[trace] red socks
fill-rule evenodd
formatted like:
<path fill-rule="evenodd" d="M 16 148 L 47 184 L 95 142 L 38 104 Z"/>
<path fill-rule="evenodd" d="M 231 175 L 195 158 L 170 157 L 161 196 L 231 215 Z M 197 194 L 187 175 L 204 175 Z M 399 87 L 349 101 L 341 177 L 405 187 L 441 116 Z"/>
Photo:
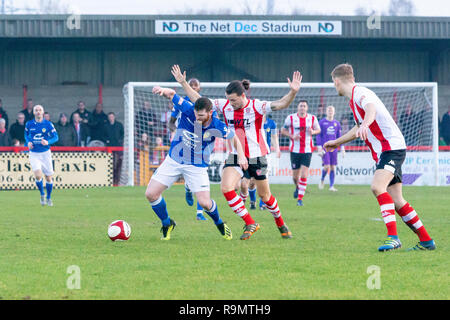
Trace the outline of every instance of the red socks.
<path fill-rule="evenodd" d="M 233 190 L 223 194 L 228 202 L 229 205 L 234 212 L 243 219 L 246 225 L 252 224 L 256 223 L 255 222 L 250 215 L 245 207 L 245 205 L 242 199 L 238 196 L 234 190 Z"/>
<path fill-rule="evenodd" d="M 392 198 L 389 194 L 389 193 L 386 192 L 377 196 L 378 203 L 379 203 L 382 216 L 387 228 L 388 233 L 387 231 L 388 236 L 397 236 L 397 231 L 395 213 L 395 209 L 394 202 Z"/>
<path fill-rule="evenodd" d="M 277 226 L 280 227 L 284 225 L 284 222 L 281 216 L 280 210 L 276 199 L 272 194 L 269 200 L 270 201 L 265 202 L 267 209 L 270 211 L 274 218 Z"/>
<path fill-rule="evenodd" d="M 422 223 L 414 209 L 411 207 L 409 203 L 406 203 L 401 209 L 397 210 L 397 213 L 401 216 L 403 221 L 417 234 L 421 242 L 422 241 L 428 241 L 432 240 Z"/>

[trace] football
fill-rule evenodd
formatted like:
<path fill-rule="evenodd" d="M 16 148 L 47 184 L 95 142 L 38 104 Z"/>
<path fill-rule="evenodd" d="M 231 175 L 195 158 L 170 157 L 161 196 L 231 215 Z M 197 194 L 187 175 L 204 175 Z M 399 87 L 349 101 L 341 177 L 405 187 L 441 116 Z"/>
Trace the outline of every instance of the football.
<path fill-rule="evenodd" d="M 109 238 L 113 241 L 123 241 L 128 240 L 131 234 L 131 229 L 129 225 L 126 221 L 122 220 L 116 220 L 111 223 L 108 228 L 108 234 Z"/>

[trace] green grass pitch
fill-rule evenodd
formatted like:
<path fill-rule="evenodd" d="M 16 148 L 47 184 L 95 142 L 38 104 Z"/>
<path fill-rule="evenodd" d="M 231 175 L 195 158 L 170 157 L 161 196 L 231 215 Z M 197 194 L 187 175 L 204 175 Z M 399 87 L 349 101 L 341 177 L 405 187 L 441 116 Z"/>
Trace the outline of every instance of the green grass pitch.
<path fill-rule="evenodd" d="M 5 299 L 216 299 L 222 300 L 283 299 L 446 299 L 450 297 L 449 255 L 450 187 L 404 187 L 405 197 L 416 210 L 427 229 L 436 242 L 437 250 L 430 252 L 408 252 L 404 249 L 416 245 L 417 237 L 397 216 L 398 229 L 403 248 L 394 252 L 378 253 L 377 248 L 385 237 L 386 229 L 381 217 L 376 199 L 371 195 L 369 186 L 340 186 L 337 193 L 319 190 L 316 185 L 310 185 L 304 200 L 305 207 L 296 207 L 296 202 L 292 197 L 293 185 L 271 185 L 272 191 L 277 198 L 285 221 L 293 233 L 293 238 L 289 240 L 282 239 L 270 213 L 266 211 L 249 211 L 262 228 L 247 241 L 239 241 L 244 223 L 228 207 L 218 185 L 212 185 L 212 196 L 217 201 L 222 218 L 229 224 L 233 232 L 233 240 L 228 241 L 222 238 L 211 220 L 198 222 L 195 218 L 195 207 L 188 207 L 184 199 L 184 186 L 175 186 L 164 193 L 170 216 L 178 223 L 170 241 L 160 241 L 160 222 L 145 199 L 143 187 L 124 187 L 77 190 L 55 190 L 53 194 L 54 207 L 40 207 L 38 191 L 0 191 L 0 215 L 1 219 L 0 246 L 0 298 Z M 125 219 L 132 227 L 131 239 L 124 242 L 111 242 L 107 236 L 107 225 L 115 219 Z M 379 271 L 379 289 L 366 286 L 371 275 L 369 266 L 376 266 Z M 74 283 L 69 266 L 79 266 L 80 289 L 69 289 L 67 284 Z"/>

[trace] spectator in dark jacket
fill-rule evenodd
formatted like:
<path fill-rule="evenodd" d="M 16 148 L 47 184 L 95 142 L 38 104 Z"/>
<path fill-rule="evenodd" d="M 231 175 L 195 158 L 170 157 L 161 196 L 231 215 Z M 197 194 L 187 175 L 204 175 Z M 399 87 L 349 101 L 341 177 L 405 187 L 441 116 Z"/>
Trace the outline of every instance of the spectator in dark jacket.
<path fill-rule="evenodd" d="M 24 113 L 20 112 L 17 115 L 17 119 L 15 123 L 11 125 L 10 129 L 9 130 L 11 140 L 15 139 L 19 141 L 20 145 L 23 146 L 25 142 L 25 138 L 24 134 L 25 130 L 25 117 Z"/>
<path fill-rule="evenodd" d="M 21 110 L 20 112 L 24 114 L 25 118 L 25 123 L 29 121 L 34 119 L 33 108 L 34 104 L 32 99 L 28 99 L 26 109 Z"/>
<path fill-rule="evenodd" d="M 75 129 L 69 122 L 66 114 L 65 113 L 61 113 L 60 115 L 59 122 L 55 124 L 55 128 L 58 134 L 59 138 L 59 139 L 55 144 L 55 146 L 76 146 L 77 144 L 77 136 L 75 130 Z"/>
<path fill-rule="evenodd" d="M 11 145 L 11 141 L 8 130 L 6 128 L 6 122 L 4 118 L 0 118 L 0 147 L 10 146 Z"/>
<path fill-rule="evenodd" d="M 87 109 L 86 110 L 85 104 L 83 101 L 79 101 L 77 105 L 79 107 L 71 114 L 70 121 L 72 124 L 73 122 L 73 117 L 74 113 L 78 113 L 80 117 L 81 123 L 88 124 L 89 118 L 91 114 Z"/>
<path fill-rule="evenodd" d="M 447 146 L 450 146 L 450 106 L 449 104 L 448 111 L 448 112 L 444 114 L 441 123 L 441 128 L 440 126 L 441 131 L 441 135 L 445 142 Z"/>
<path fill-rule="evenodd" d="M 89 134 L 89 130 L 88 126 L 81 121 L 81 119 L 80 115 L 76 112 L 72 114 L 73 118 L 73 123 L 72 125 L 75 131 L 76 137 L 76 146 L 80 146 L 84 147 L 88 144 L 90 139 Z"/>
<path fill-rule="evenodd" d="M 103 111 L 103 107 L 101 103 L 97 103 L 95 108 L 93 112 L 91 113 L 88 124 L 90 129 L 90 133 L 91 141 L 96 140 L 97 140 L 101 141 L 105 143 L 106 142 L 105 133 L 105 126 L 108 121 L 107 116 Z"/>
<path fill-rule="evenodd" d="M 113 112 L 109 112 L 111 113 L 108 113 L 108 122 L 105 127 L 106 143 L 107 146 L 123 146 L 124 133 L 124 129 L 123 124 L 115 120 L 115 115 Z"/>
<path fill-rule="evenodd" d="M 3 109 L 3 106 L 1 98 L 0 100 L 0 118 L 3 118 L 5 121 L 5 128 L 8 129 L 9 121 L 8 116 L 6 110 Z"/>

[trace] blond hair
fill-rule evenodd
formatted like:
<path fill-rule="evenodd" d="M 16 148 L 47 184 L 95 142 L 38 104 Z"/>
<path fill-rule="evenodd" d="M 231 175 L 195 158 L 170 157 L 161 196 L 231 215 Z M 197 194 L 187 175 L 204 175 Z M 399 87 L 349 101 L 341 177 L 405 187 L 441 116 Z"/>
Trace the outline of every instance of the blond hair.
<path fill-rule="evenodd" d="M 332 78 L 339 78 L 349 80 L 354 78 L 354 75 L 353 68 L 350 64 L 346 63 L 342 64 L 340 64 L 335 67 L 331 73 Z"/>

